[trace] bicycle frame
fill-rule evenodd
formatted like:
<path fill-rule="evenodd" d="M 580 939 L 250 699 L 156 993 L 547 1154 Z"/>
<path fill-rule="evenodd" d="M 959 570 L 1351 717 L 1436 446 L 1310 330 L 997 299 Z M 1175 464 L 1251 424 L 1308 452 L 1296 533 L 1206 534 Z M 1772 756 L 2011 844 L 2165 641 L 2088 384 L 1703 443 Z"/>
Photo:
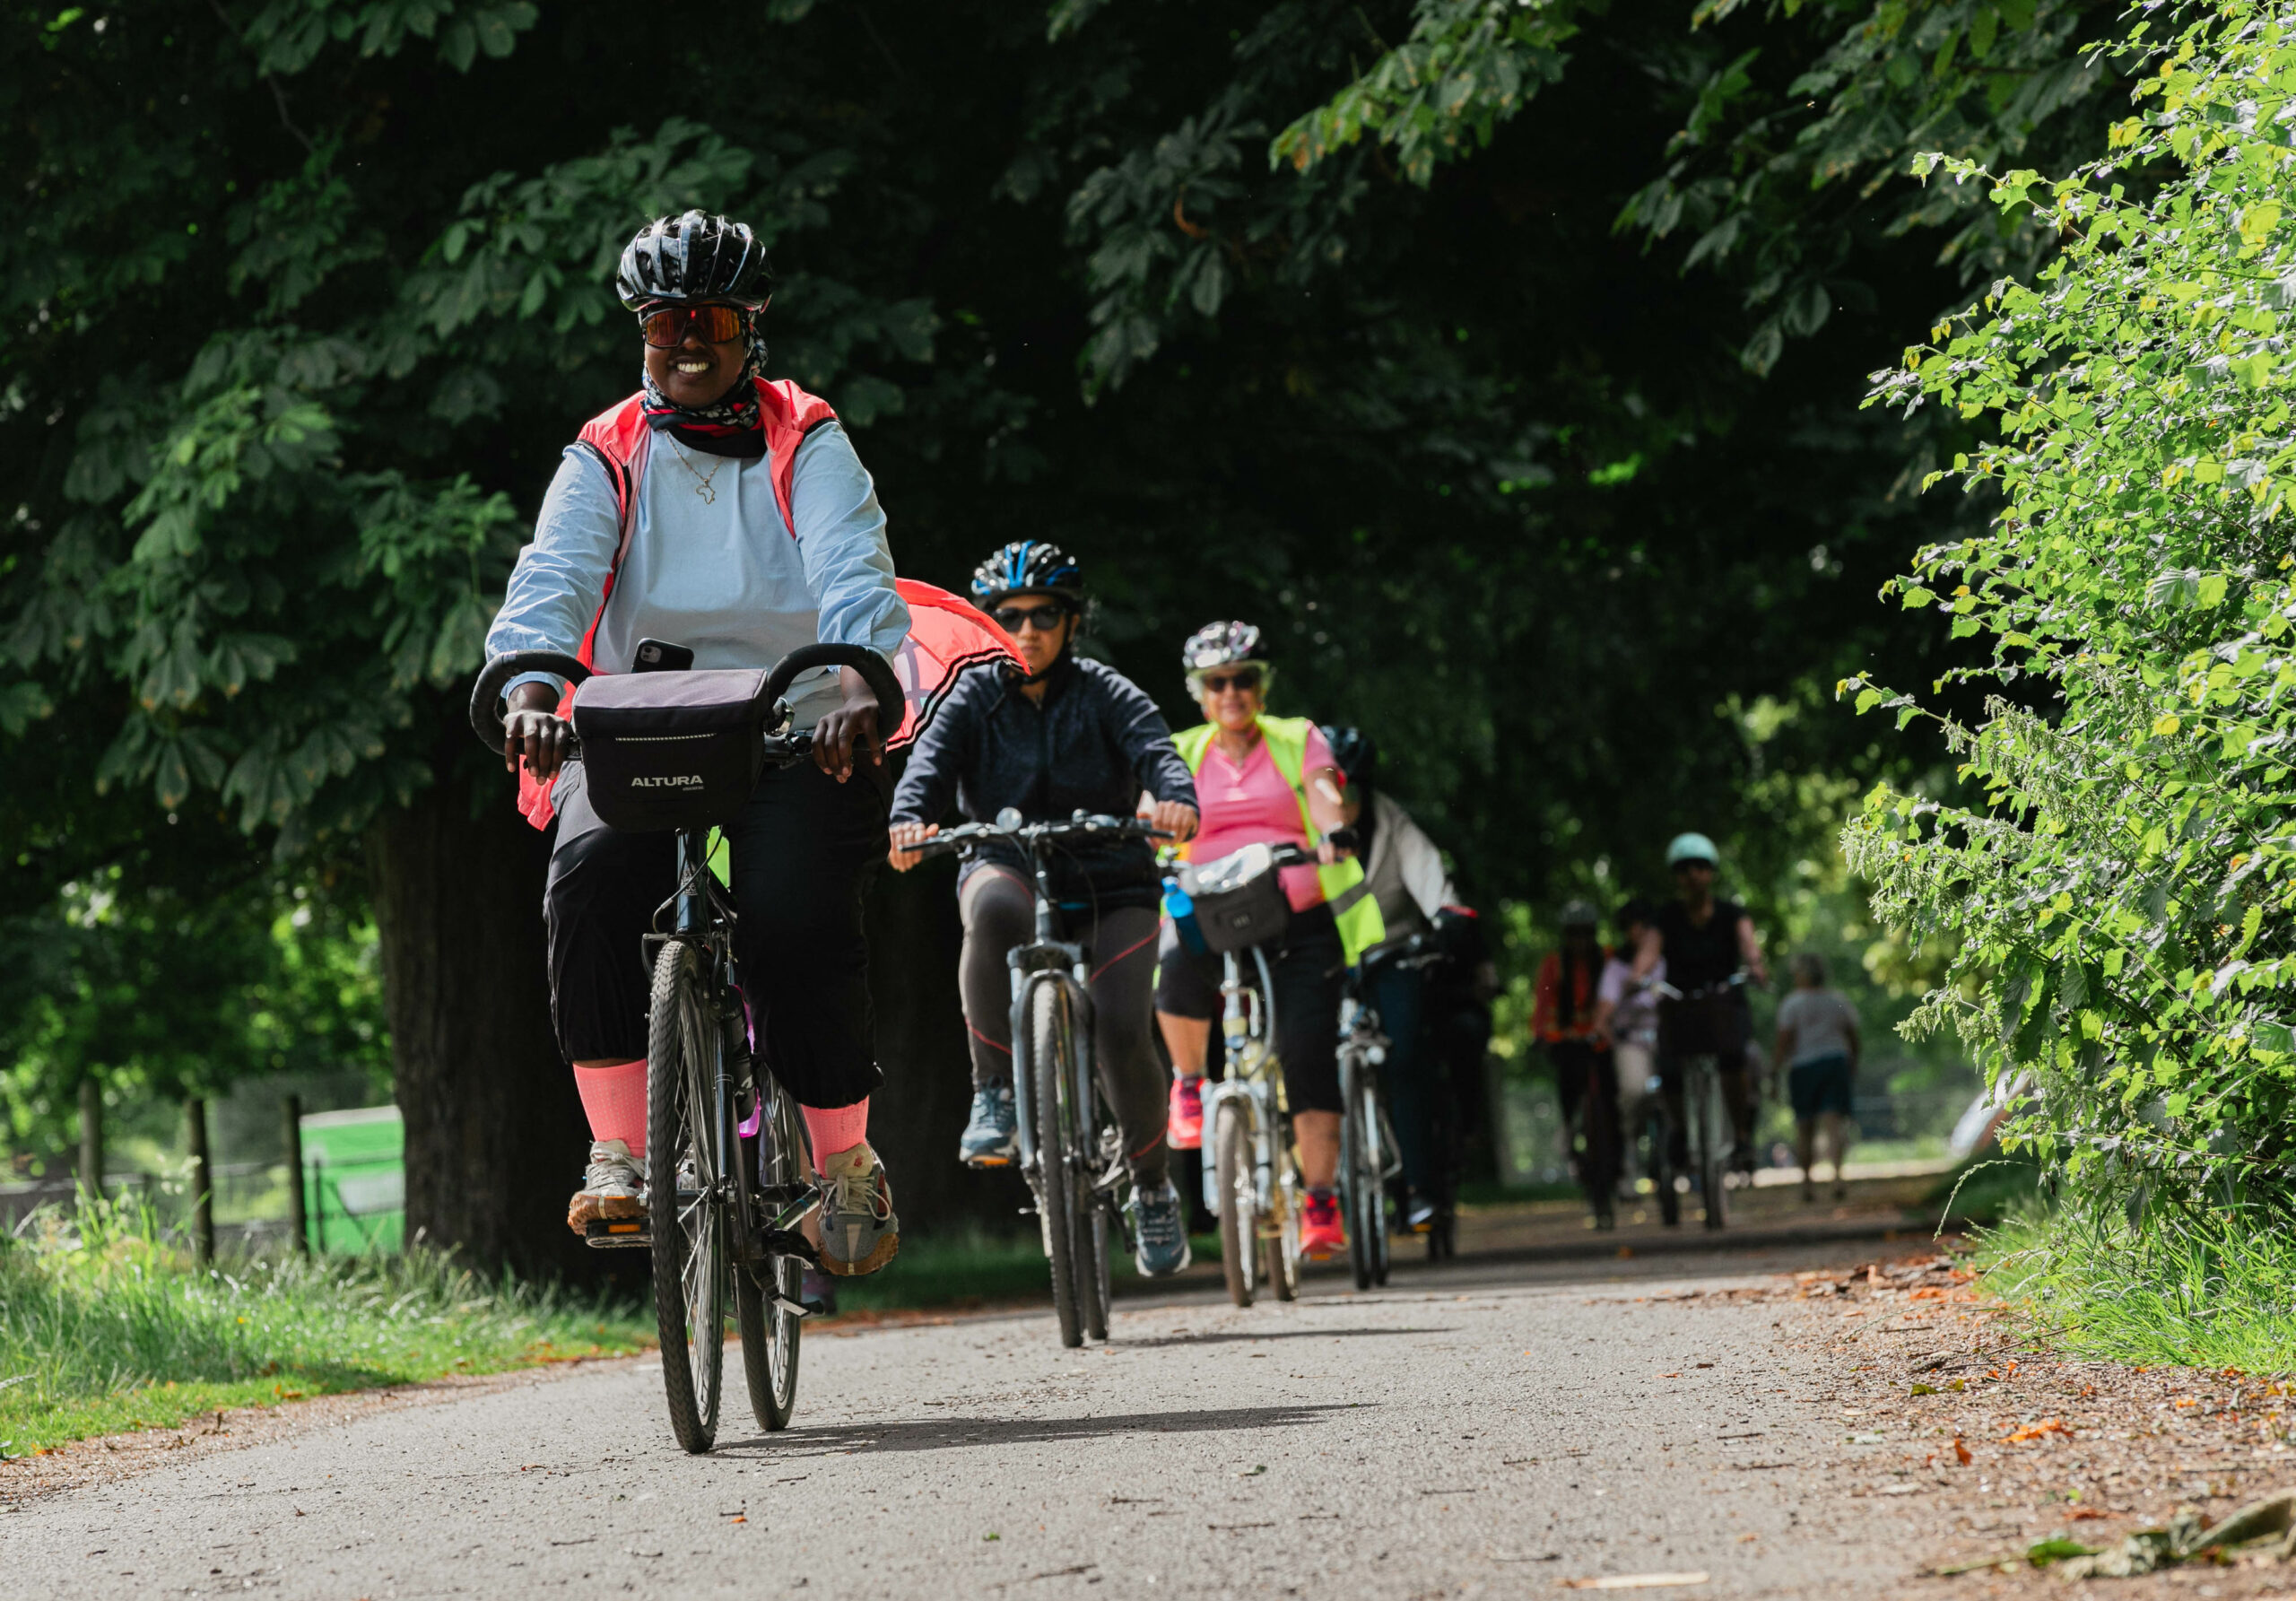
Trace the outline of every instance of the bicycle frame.
<path fill-rule="evenodd" d="M 1222 1028 L 1225 1075 L 1221 1081 L 1203 1086 L 1205 1124 L 1213 1124 L 1220 1105 L 1236 1103 L 1249 1134 L 1254 1162 L 1256 1206 L 1261 1238 L 1273 1237 L 1277 1228 L 1274 1205 L 1281 1154 L 1279 1141 L 1283 1118 L 1287 1110 L 1274 1048 L 1275 1010 L 1272 977 L 1263 948 L 1249 948 L 1260 979 L 1257 992 L 1244 984 L 1239 952 L 1222 953 Z M 1220 1209 L 1212 1168 L 1205 1166 L 1205 1181 L 1206 1208 L 1216 1215 Z"/>
<path fill-rule="evenodd" d="M 792 1256 L 818 1267 L 818 1255 L 801 1231 L 804 1221 L 822 1205 L 822 1196 L 815 1184 L 763 1187 L 757 1173 L 757 1144 L 761 1135 L 767 1089 L 755 1074 L 744 1002 L 742 1012 L 719 1016 L 710 1074 L 709 1116 L 715 1150 L 728 1154 L 731 1171 L 715 1175 L 713 1200 L 729 1205 L 731 1258 L 735 1265 L 757 1272 L 770 1271 L 775 1258 Z M 674 940 L 692 946 L 702 958 L 719 1000 L 742 995 L 731 951 L 732 932 L 739 916 L 709 866 L 707 831 L 681 830 L 674 837 L 677 890 L 663 909 L 670 911 L 670 931 L 644 936 L 649 963 L 661 944 Z M 739 1025 L 744 1048 L 733 1054 L 726 1049 L 727 1027 Z M 775 1295 L 786 1312 L 803 1317 L 805 1311 Z M 736 1116 L 744 1092 L 750 1102 L 748 1117 Z M 728 1054 L 737 1057 L 742 1071 L 732 1072 Z"/>

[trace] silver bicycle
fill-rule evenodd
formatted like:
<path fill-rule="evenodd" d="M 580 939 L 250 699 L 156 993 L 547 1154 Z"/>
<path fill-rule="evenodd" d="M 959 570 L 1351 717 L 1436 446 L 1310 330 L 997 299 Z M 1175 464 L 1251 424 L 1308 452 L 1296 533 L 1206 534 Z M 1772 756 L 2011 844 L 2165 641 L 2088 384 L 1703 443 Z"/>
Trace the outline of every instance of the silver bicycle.
<path fill-rule="evenodd" d="M 1300 1218 L 1304 1188 L 1292 1135 L 1280 1060 L 1274 1048 L 1274 991 L 1265 948 L 1282 935 L 1283 918 L 1276 914 L 1263 938 L 1222 949 L 1222 1031 L 1225 1077 L 1203 1086 L 1206 1157 L 1204 1167 L 1205 1203 L 1218 1219 L 1223 1272 L 1232 1303 L 1248 1308 L 1263 1283 L 1279 1301 L 1296 1298 L 1300 1268 Z M 1281 868 L 1316 862 L 1315 855 L 1289 844 L 1255 844 L 1211 863 L 1180 865 L 1177 885 L 1191 901 L 1262 889 L 1271 908 L 1282 901 L 1274 878 Z"/>

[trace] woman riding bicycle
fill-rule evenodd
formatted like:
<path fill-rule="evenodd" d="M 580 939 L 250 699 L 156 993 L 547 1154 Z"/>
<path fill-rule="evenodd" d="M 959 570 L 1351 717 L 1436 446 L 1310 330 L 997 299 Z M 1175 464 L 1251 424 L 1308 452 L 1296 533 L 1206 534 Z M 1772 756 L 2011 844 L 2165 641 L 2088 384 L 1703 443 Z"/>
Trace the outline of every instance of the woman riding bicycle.
<path fill-rule="evenodd" d="M 969 674 L 916 744 L 891 805 L 891 864 L 905 872 L 921 858 L 910 848 L 933 836 L 952 803 L 971 822 L 989 821 L 1009 806 L 1031 822 L 1065 820 L 1074 813 L 1131 814 L 1144 790 L 1152 823 L 1185 841 L 1197 824 L 1195 787 L 1155 704 L 1124 675 L 1072 652 L 1085 598 L 1079 567 L 1056 544 L 1029 539 L 1006 544 L 978 565 L 970 586 L 975 601 L 1016 638 L 1028 675 Z M 1052 879 L 1071 937 L 1091 953 L 1095 1062 L 1126 1149 L 1139 1270 L 1149 1277 L 1178 1273 L 1190 1262 L 1178 1194 L 1168 1177 L 1163 1121 L 1165 1075 L 1148 1032 L 1159 889 L 1153 853 L 1147 840 L 1134 839 L 1073 849 Z M 1034 888 L 1029 858 L 1018 846 L 989 841 L 968 857 L 957 889 L 964 931 L 960 985 L 971 1051 L 975 1097 L 959 1156 L 974 1167 L 1007 1166 L 1017 1159 L 1007 953 L 1034 939 Z"/>
<path fill-rule="evenodd" d="M 1338 1163 L 1342 1101 L 1335 1062 L 1344 968 L 1381 937 L 1378 903 L 1364 889 L 1360 863 L 1341 863 L 1326 836 L 1344 826 L 1343 780 L 1324 735 L 1311 721 L 1265 716 L 1265 696 L 1273 671 L 1257 627 L 1239 622 L 1210 623 L 1187 640 L 1181 659 L 1207 720 L 1178 735 L 1176 744 L 1194 772 L 1204 822 L 1189 855 L 1201 865 L 1257 843 L 1287 843 L 1316 850 L 1326 866 L 1286 868 L 1282 876 L 1292 913 L 1280 943 L 1269 952 L 1279 1059 L 1307 1196 L 1299 1239 L 1301 1255 L 1319 1261 L 1346 1248 L 1335 1186 Z M 1202 1089 L 1213 1018 L 1220 1010 L 1221 959 L 1210 953 L 1191 951 L 1168 919 L 1160 941 L 1156 1011 L 1177 1074 L 1171 1093 L 1169 1141 L 1177 1149 L 1202 1148 Z"/>
<path fill-rule="evenodd" d="M 489 657 L 518 649 L 557 649 L 607 674 L 632 671 L 639 642 L 651 638 L 686 647 L 699 668 L 769 667 L 793 648 L 816 640 L 865 645 L 890 657 L 909 631 L 874 488 L 829 405 L 787 382 L 765 379 L 759 318 L 766 304 L 764 253 L 748 226 L 692 211 L 643 227 L 622 253 L 615 289 L 642 334 L 643 387 L 587 425 L 562 459 L 487 640 Z M 819 1221 L 822 1265 L 840 1275 L 875 1272 L 899 1248 L 890 1188 L 865 1136 L 869 1095 L 879 1083 L 861 907 L 865 875 L 883 848 L 886 781 L 876 702 L 857 672 L 804 674 L 788 693 L 797 728 L 813 730 L 811 764 L 766 770 L 740 819 L 726 829 L 738 920 L 734 948 L 754 1037 L 772 1071 L 800 1104 L 826 1193 Z M 648 1019 L 642 940 L 674 886 L 674 835 L 607 829 L 587 800 L 582 764 L 563 762 L 570 738 L 559 680 L 514 679 L 507 693 L 505 758 L 530 774 L 525 809 L 538 826 L 558 815 L 544 901 L 553 1019 L 595 1136 L 585 1182 L 570 1205 L 569 1224 L 643 1215 Z"/>

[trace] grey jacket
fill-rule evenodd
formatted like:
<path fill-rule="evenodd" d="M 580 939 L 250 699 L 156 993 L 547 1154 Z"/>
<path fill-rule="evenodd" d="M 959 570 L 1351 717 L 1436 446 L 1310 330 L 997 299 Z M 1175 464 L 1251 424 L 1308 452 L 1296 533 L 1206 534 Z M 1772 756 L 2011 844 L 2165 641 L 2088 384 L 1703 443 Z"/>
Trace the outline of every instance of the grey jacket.
<path fill-rule="evenodd" d="M 1144 789 L 1157 800 L 1197 805 L 1193 779 L 1157 707 L 1135 683 L 1104 664 L 1069 656 L 1053 667 L 1041 706 L 1019 692 L 1017 678 L 989 671 L 967 674 L 912 750 L 890 808 L 891 822 L 938 822 L 953 805 L 968 821 L 989 821 L 1009 805 L 1031 822 L 1065 819 L 1077 810 L 1130 817 Z M 1053 884 L 1065 907 L 1106 909 L 1152 903 L 1160 894 L 1152 849 L 1144 840 L 1077 849 L 1059 862 Z M 964 866 L 967 875 L 988 860 L 1026 872 L 1027 863 L 1018 849 L 992 843 Z"/>

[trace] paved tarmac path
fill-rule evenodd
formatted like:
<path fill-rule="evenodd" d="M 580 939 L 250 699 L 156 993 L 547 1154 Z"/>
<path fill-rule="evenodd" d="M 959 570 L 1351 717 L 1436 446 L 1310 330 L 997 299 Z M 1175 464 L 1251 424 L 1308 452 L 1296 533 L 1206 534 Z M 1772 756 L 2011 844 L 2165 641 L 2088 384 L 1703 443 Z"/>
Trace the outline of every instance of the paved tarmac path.
<path fill-rule="evenodd" d="M 1238 1310 L 1205 1297 L 1119 1303 L 1110 1345 L 1065 1352 L 1047 1313 L 808 1338 L 796 1423 L 780 1436 L 761 1435 L 732 1397 L 716 1454 L 688 1458 L 671 1440 L 652 1361 L 613 1363 L 454 1402 L 391 1410 L 26 1502 L 0 1518 L 0 1597 L 261 1595 L 335 1598 L 445 1597 L 1080 1597 L 1559 1595 L 1566 1579 L 1706 1571 L 1709 1582 L 1654 1595 L 1846 1597 L 1900 1593 L 1921 1548 L 1906 1500 L 1856 1499 L 1823 1379 L 1778 1304 L 1654 1299 L 1806 1263 L 1774 1253 L 1622 1263 L 1402 1267 L 1391 1289 L 1362 1297 L 1320 1275 L 1300 1302 Z"/>

